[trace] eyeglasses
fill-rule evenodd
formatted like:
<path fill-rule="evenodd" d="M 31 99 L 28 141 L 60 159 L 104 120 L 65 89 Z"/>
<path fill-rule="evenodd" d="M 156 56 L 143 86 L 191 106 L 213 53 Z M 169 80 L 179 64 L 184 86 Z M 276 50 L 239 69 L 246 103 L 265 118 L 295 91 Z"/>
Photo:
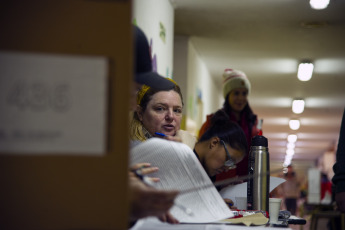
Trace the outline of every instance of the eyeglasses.
<path fill-rule="evenodd" d="M 227 157 L 227 159 L 224 163 L 224 166 L 229 167 L 227 168 L 232 169 L 236 168 L 236 164 L 234 160 L 231 157 L 224 141 L 222 140 L 219 141 L 223 144 Z"/>

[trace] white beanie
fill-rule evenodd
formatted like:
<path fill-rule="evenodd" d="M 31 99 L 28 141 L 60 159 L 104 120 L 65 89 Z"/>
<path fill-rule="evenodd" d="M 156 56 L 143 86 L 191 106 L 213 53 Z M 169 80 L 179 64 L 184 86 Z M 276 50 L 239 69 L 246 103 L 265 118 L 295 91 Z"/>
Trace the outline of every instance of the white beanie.
<path fill-rule="evenodd" d="M 225 69 L 223 75 L 223 93 L 224 99 L 233 89 L 240 88 L 245 88 L 248 90 L 248 94 L 249 94 L 251 87 L 250 81 L 248 79 L 244 72 L 238 70 L 230 69 Z"/>

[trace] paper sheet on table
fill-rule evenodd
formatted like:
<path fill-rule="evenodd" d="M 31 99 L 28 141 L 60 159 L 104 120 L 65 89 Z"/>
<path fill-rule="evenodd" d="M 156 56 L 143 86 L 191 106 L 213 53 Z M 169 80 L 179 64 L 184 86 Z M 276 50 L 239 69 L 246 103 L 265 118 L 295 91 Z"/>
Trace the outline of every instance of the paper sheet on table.
<path fill-rule="evenodd" d="M 247 182 L 245 182 L 240 184 L 234 185 L 230 185 L 224 188 L 220 191 L 220 193 L 223 198 L 227 198 L 232 200 L 234 202 L 234 206 L 237 206 L 235 197 L 247 197 Z M 270 176 L 270 187 L 269 192 L 270 192 L 277 187 L 277 186 L 286 181 L 285 179 Z"/>
<path fill-rule="evenodd" d="M 148 219 L 143 219 L 138 221 L 136 225 L 135 225 L 129 230 L 254 230 L 252 229 L 259 230 L 274 230 L 278 229 L 276 227 L 262 226 L 247 226 L 243 225 L 233 224 L 225 223 L 227 224 L 222 223 L 214 224 L 216 223 L 210 224 L 170 224 L 161 222 L 157 219 L 147 218 Z M 284 230 L 293 230 L 290 228 L 284 228 Z"/>
<path fill-rule="evenodd" d="M 175 218 L 184 223 L 203 223 L 212 222 L 234 216 L 216 189 L 191 148 L 184 144 L 157 138 L 150 138 L 150 139 L 136 146 L 131 149 L 130 161 L 131 165 L 142 162 L 147 162 L 154 166 L 159 167 L 159 171 L 149 175 L 160 178 L 160 182 L 155 183 L 155 187 L 166 190 L 185 190 L 195 188 L 201 188 L 187 193 L 182 193 L 176 198 L 175 202 L 183 205 L 192 210 L 193 214 L 192 216 L 187 215 L 186 213 L 175 205 L 170 211 Z"/>

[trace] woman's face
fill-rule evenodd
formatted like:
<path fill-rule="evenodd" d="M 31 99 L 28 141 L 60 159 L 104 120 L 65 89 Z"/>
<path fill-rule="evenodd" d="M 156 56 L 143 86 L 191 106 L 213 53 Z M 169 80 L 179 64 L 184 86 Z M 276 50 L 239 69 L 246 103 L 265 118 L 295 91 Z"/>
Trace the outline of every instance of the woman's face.
<path fill-rule="evenodd" d="M 233 111 L 236 112 L 240 113 L 244 109 L 248 102 L 247 98 L 248 94 L 248 90 L 244 88 L 238 88 L 231 91 L 228 97 L 228 102 Z"/>
<path fill-rule="evenodd" d="M 137 109 L 138 116 L 140 120 L 149 133 L 154 136 L 155 132 L 163 133 L 163 134 L 171 136 L 175 136 L 177 131 L 180 129 L 180 125 L 182 117 L 182 111 L 183 107 L 182 105 L 182 101 L 179 94 L 173 90 L 168 91 L 160 91 L 153 95 L 151 99 L 148 103 L 145 111 L 142 111 L 142 109 L 139 105 Z"/>
<path fill-rule="evenodd" d="M 215 175 L 227 170 L 229 168 L 226 166 L 224 166 L 224 164 L 228 159 L 225 149 L 224 145 L 222 145 L 219 141 L 218 144 L 213 148 L 209 149 L 209 151 L 205 158 L 204 162 L 206 171 L 207 172 L 209 176 L 215 176 Z M 226 143 L 226 147 L 231 157 L 231 158 L 236 164 L 240 162 L 244 157 L 244 153 L 241 151 L 232 148 L 227 144 Z"/>

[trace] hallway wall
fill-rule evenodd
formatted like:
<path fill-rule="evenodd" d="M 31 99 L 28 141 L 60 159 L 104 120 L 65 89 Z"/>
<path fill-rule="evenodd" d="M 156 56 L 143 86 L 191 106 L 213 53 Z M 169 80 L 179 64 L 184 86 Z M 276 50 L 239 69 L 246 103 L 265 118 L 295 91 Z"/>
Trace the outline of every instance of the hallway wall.
<path fill-rule="evenodd" d="M 206 65 L 200 58 L 193 43 L 193 39 L 185 36 L 176 36 L 174 40 L 174 67 L 175 73 L 174 78 L 179 84 L 183 85 L 182 92 L 184 96 L 186 120 L 185 129 L 196 135 L 202 124 L 206 119 L 206 115 L 212 113 L 222 106 L 223 100 L 220 90 L 213 80 Z"/>
<path fill-rule="evenodd" d="M 151 53 L 153 60 L 154 69 L 161 75 L 167 77 L 172 78 L 173 74 L 173 50 L 174 28 L 174 10 L 169 0 L 133 0 L 133 12 L 132 19 L 133 23 L 140 27 L 146 35 L 150 44 Z"/>

